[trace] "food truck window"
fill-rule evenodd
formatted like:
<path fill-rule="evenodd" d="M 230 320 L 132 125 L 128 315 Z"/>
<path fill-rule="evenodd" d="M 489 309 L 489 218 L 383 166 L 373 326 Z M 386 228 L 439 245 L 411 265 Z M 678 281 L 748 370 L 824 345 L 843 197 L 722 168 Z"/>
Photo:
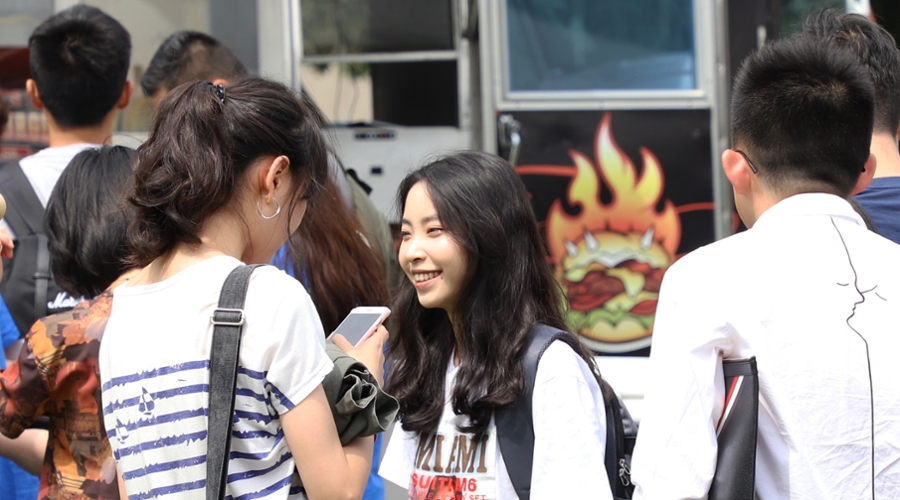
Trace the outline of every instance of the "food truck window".
<path fill-rule="evenodd" d="M 454 49 L 451 0 L 302 0 L 301 5 L 302 10 L 304 50 L 305 55 L 410 51 L 450 50 Z"/>
<path fill-rule="evenodd" d="M 546 91 L 631 90 L 688 90 L 697 88 L 695 44 L 692 0 L 573 0 L 562 2 L 555 0 L 506 0 L 506 10 L 509 90 L 514 92 Z"/>

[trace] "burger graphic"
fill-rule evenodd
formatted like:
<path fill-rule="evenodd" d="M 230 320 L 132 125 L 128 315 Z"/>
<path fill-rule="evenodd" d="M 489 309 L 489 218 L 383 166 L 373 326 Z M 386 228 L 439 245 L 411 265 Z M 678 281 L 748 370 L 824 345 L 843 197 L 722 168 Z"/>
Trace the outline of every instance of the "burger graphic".
<path fill-rule="evenodd" d="M 671 262 L 670 254 L 653 238 L 654 230 L 650 228 L 642 234 L 633 232 L 623 233 L 612 231 L 585 232 L 583 240 L 579 243 L 565 242 L 567 254 L 561 261 L 561 281 L 569 303 L 568 319 L 572 328 L 588 340 L 595 349 L 610 352 L 621 352 L 643 348 L 649 344 L 662 276 Z"/>
<path fill-rule="evenodd" d="M 612 135 L 611 115 L 607 112 L 598 129 L 595 142 L 596 163 L 578 151 L 570 151 L 576 170 L 567 191 L 568 205 L 576 208 L 577 214 L 570 214 L 563 207 L 562 200 L 556 200 L 548 212 L 545 228 L 552 261 L 569 304 L 568 317 L 570 325 L 593 350 L 603 353 L 623 353 L 649 347 L 661 281 L 666 269 L 674 262 L 681 235 L 681 225 L 678 212 L 670 200 L 661 200 L 664 186 L 661 167 L 653 153 L 644 148 L 640 149 L 642 168 L 639 172 L 629 157 L 620 150 Z M 601 181 L 612 195 L 610 203 L 600 203 Z"/>

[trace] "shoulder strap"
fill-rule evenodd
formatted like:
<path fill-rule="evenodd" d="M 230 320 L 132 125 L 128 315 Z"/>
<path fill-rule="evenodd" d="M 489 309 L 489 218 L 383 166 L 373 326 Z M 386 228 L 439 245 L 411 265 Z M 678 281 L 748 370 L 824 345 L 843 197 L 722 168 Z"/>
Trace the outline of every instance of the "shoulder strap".
<path fill-rule="evenodd" d="M 242 326 L 245 320 L 243 308 L 251 274 L 258 265 L 238 266 L 227 277 L 222 288 L 218 305 L 210 319 L 214 326 L 210 360 L 210 382 L 209 387 L 207 473 L 206 500 L 222 500 L 225 496 L 234 408 L 236 380 L 239 357 Z"/>
<path fill-rule="evenodd" d="M 511 482 L 520 500 L 530 500 L 530 495 L 534 446 L 534 434 L 532 408 L 532 400 L 537 369 L 540 358 L 553 341 L 569 334 L 539 323 L 532 329 L 532 337 L 524 358 L 525 378 L 525 385 L 522 393 L 515 402 L 495 411 L 495 420 L 498 442 Z"/>
<path fill-rule="evenodd" d="M 7 201 L 8 209 L 5 219 L 17 236 L 21 237 L 30 234 L 43 233 L 43 222 L 44 208 L 34 191 L 18 162 L 7 162 L 0 165 L 0 191 Z"/>
<path fill-rule="evenodd" d="M 53 278 L 50 269 L 50 256 L 47 236 L 42 232 L 37 235 L 37 244 L 36 267 L 33 276 L 35 286 L 34 297 L 34 318 L 42 318 L 48 315 L 48 291 L 50 282 Z"/>

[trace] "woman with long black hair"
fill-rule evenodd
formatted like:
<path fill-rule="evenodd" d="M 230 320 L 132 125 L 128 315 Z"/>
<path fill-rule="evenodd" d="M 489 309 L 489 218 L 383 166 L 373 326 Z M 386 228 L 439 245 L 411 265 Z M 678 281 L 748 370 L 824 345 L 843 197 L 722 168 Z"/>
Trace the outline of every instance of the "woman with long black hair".
<path fill-rule="evenodd" d="M 399 329 L 391 340 L 389 390 L 401 402 L 402 429 L 390 443 L 380 471 L 383 477 L 409 489 L 410 499 L 465 494 L 463 498 L 510 499 L 517 498 L 497 444 L 494 412 L 519 398 L 525 383 L 523 360 L 534 326 L 541 323 L 564 331 L 562 295 L 548 263 L 540 234 L 524 185 L 510 166 L 499 157 L 475 152 L 463 152 L 439 159 L 410 174 L 400 185 L 398 201 L 403 214 L 399 261 L 408 279 L 403 282 L 393 308 Z M 605 408 L 593 358 L 572 334 L 547 348 L 538 367 L 533 395 L 534 447 L 531 499 L 586 498 L 612 498 L 607 481 L 602 474 L 605 440 Z"/>

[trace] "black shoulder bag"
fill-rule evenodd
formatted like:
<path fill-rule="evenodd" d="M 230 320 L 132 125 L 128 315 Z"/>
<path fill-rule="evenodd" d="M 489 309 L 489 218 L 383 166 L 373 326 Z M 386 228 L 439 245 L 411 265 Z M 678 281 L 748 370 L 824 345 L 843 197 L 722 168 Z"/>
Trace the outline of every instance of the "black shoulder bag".
<path fill-rule="evenodd" d="M 233 270 L 226 279 L 222 288 L 218 305 L 211 319 L 214 326 L 210 360 L 210 374 L 208 420 L 208 435 L 206 500 L 220 500 L 225 498 L 235 398 L 236 381 L 239 358 L 242 329 L 245 319 L 243 308 L 251 274 L 258 265 L 242 265 Z"/>
<path fill-rule="evenodd" d="M 759 383 L 756 357 L 742 359 L 730 359 L 722 360 L 726 394 L 723 413 L 717 427 L 717 437 L 718 445 L 716 470 L 708 496 L 708 500 L 753 500 L 755 496 L 755 472 L 758 426 Z"/>
<path fill-rule="evenodd" d="M 539 323 L 533 328 L 531 340 L 525 355 L 525 386 L 523 392 L 516 401 L 495 411 L 498 442 L 512 484 L 520 500 L 530 500 L 534 447 L 534 434 L 532 408 L 532 401 L 537 369 L 541 356 L 552 343 L 571 334 Z M 608 394 L 614 395 L 605 401 L 606 410 L 606 435 L 605 470 L 614 499 L 630 499 L 633 491 L 633 486 L 630 481 L 630 455 L 636 436 L 637 428 L 627 410 L 606 382 L 601 379 L 601 388 L 606 400 Z"/>

